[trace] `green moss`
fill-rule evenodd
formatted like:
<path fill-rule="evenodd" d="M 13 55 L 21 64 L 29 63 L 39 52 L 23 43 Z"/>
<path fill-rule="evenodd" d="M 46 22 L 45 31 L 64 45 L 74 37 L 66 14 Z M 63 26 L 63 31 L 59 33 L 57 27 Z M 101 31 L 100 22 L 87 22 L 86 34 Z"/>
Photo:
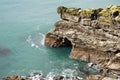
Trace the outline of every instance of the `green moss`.
<path fill-rule="evenodd" d="M 58 14 L 63 13 L 67 13 L 71 15 L 77 16 L 83 18 L 90 18 L 92 20 L 97 19 L 97 20 L 102 22 L 111 23 L 113 19 L 114 20 L 119 21 L 120 23 L 120 6 L 112 5 L 109 6 L 109 7 L 102 9 L 104 8 L 92 9 L 85 9 L 83 10 L 79 8 L 67 8 L 63 6 L 58 7 L 57 10 Z"/>
<path fill-rule="evenodd" d="M 103 9 L 99 14 L 99 16 L 98 20 L 101 22 L 111 23 L 111 19 L 110 16 L 111 15 L 109 9 Z"/>
<path fill-rule="evenodd" d="M 109 17 L 106 17 L 100 16 L 98 19 L 99 22 L 111 23 L 112 21 L 113 20 Z"/>
<path fill-rule="evenodd" d="M 72 15 L 77 15 L 77 17 L 80 13 L 81 9 L 79 8 L 68 8 L 67 7 L 66 12 Z"/>
<path fill-rule="evenodd" d="M 93 13 L 94 13 L 94 9 L 84 9 L 86 10 L 82 10 L 80 14 L 81 17 L 84 18 L 90 18 Z"/>
<path fill-rule="evenodd" d="M 120 13 L 120 7 L 115 5 L 114 6 L 112 5 L 104 9 L 99 13 L 100 17 L 99 16 L 99 21 L 108 22 L 106 23 L 111 23 L 112 22 L 112 18 L 115 18 L 116 21 L 120 21 L 120 17 L 118 16 Z"/>
<path fill-rule="evenodd" d="M 100 16 L 109 17 L 110 16 L 110 12 L 109 9 L 103 9 L 99 14 Z"/>
<path fill-rule="evenodd" d="M 110 10 L 112 13 L 116 11 L 120 12 L 120 6 L 113 5 L 115 6 L 111 5 L 110 8 Z"/>

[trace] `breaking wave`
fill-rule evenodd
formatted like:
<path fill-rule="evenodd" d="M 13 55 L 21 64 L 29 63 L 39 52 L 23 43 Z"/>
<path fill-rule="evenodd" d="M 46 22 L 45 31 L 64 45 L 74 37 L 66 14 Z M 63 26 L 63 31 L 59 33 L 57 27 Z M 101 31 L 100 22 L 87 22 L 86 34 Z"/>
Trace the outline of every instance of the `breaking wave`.
<path fill-rule="evenodd" d="M 38 47 L 42 45 L 43 47 L 44 45 L 44 41 L 45 35 L 41 33 L 34 33 L 36 34 L 29 35 L 26 40 L 31 46 L 31 47 L 40 48 Z"/>
<path fill-rule="evenodd" d="M 65 79 L 62 80 L 73 80 L 74 77 L 76 77 L 80 79 L 84 79 L 82 77 L 78 76 L 77 75 L 75 70 L 69 69 L 65 69 L 63 70 L 59 73 L 60 72 L 56 72 L 54 71 L 50 72 L 46 75 L 43 74 L 42 71 L 35 71 L 31 72 L 28 76 L 24 77 L 26 76 L 22 76 L 27 80 L 54 80 L 55 77 L 61 76 Z"/>

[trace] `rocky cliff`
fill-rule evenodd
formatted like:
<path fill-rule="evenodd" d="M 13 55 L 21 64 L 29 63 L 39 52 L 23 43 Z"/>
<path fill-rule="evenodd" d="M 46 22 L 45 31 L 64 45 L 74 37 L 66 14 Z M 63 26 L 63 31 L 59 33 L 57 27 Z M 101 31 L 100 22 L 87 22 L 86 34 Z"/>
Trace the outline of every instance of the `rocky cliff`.
<path fill-rule="evenodd" d="M 120 6 L 114 6 L 112 5 L 106 8 L 90 9 L 72 8 L 67 8 L 63 6 L 58 7 L 57 10 L 58 14 L 59 14 L 61 19 L 55 23 L 55 28 L 47 33 L 46 36 L 45 41 L 45 45 L 47 45 L 51 47 L 58 48 L 56 47 L 72 46 L 72 49 L 69 57 L 72 59 L 82 60 L 84 61 L 91 62 L 95 63 L 100 64 L 99 68 L 110 69 L 109 74 L 117 76 L 117 77 L 120 76 Z"/>

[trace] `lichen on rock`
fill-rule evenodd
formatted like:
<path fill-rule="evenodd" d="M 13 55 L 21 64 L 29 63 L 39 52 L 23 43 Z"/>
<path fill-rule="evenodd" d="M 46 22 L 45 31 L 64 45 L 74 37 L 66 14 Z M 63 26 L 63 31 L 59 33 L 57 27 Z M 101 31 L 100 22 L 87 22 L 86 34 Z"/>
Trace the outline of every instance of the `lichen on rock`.
<path fill-rule="evenodd" d="M 112 72 L 118 76 L 120 72 L 120 56 L 115 57 L 120 53 L 120 6 L 112 5 L 110 6 L 106 8 L 90 9 L 72 8 L 63 7 L 63 6 L 58 7 L 57 11 L 60 15 L 62 20 L 57 21 L 55 24 L 55 29 L 52 30 L 46 34 L 45 43 L 47 45 L 53 47 L 59 47 L 68 46 L 72 46 L 72 49 L 70 53 L 70 58 L 73 59 L 81 60 L 83 61 L 96 63 L 101 65 L 98 67 L 101 69 L 109 69 L 109 72 L 105 72 L 110 76 L 113 76 Z M 69 44 L 66 43 L 68 42 Z"/>
<path fill-rule="evenodd" d="M 90 18 L 91 20 L 95 20 L 96 19 L 100 22 L 105 22 L 111 24 L 112 24 L 112 21 L 115 20 L 116 22 L 120 22 L 120 16 L 119 18 L 120 13 L 119 15 L 120 11 L 120 6 L 112 5 L 108 7 L 103 9 L 104 8 L 92 9 L 88 8 L 90 9 L 73 8 L 67 8 L 63 6 L 58 7 L 57 11 L 61 16 L 62 19 L 66 19 L 67 20 L 72 21 L 73 18 L 74 20 L 74 17 L 78 17 L 76 18 L 75 19 L 74 21 L 76 22 L 78 22 L 82 19 L 80 18 Z M 71 17 L 72 15 L 73 17 Z M 65 15 L 67 16 L 64 16 Z"/>

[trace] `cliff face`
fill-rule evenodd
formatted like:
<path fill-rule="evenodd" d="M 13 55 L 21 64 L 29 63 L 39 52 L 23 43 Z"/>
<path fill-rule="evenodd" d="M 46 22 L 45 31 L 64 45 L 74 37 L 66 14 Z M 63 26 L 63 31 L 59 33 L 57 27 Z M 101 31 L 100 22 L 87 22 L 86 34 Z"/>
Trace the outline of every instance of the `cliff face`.
<path fill-rule="evenodd" d="M 87 9 L 83 10 L 79 8 L 68 8 L 61 6 L 62 7 L 58 7 L 57 11 L 61 18 L 61 20 L 57 21 L 55 24 L 55 28 L 47 33 L 46 36 L 45 41 L 45 45 L 47 45 L 51 47 L 55 47 L 72 46 L 72 49 L 69 57 L 73 59 L 82 60 L 84 61 L 98 63 L 103 65 L 100 66 L 105 67 L 106 67 L 110 69 L 120 71 L 120 6 L 110 6 L 104 9 L 101 8 L 97 9 Z"/>

